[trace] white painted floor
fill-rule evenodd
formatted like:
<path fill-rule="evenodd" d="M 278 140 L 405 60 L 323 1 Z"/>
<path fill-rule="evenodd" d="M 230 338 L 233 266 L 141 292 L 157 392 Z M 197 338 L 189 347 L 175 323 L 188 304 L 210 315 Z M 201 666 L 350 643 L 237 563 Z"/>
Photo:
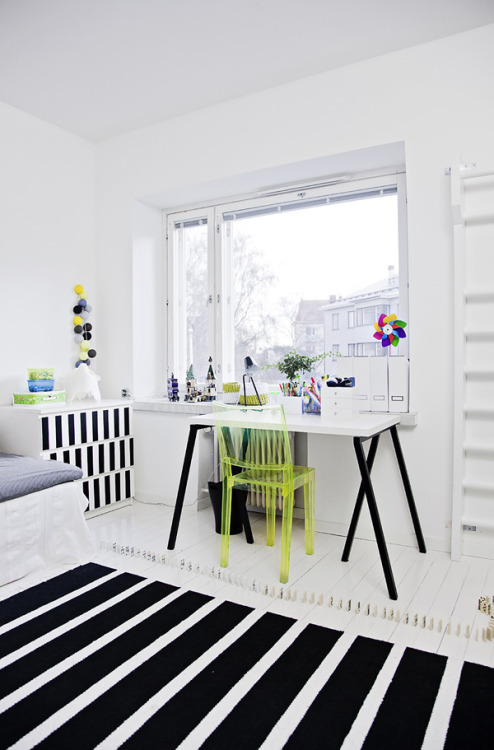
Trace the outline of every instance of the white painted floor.
<path fill-rule="evenodd" d="M 478 611 L 479 596 L 491 596 L 494 592 L 494 561 L 465 557 L 459 562 L 452 562 L 448 553 L 428 552 L 422 555 L 417 549 L 389 544 L 389 552 L 399 597 L 397 602 L 389 600 L 376 544 L 370 541 L 355 539 L 350 562 L 341 562 L 344 538 L 316 532 L 315 555 L 305 556 L 303 521 L 294 519 L 289 584 L 279 584 L 281 518 L 277 530 L 277 543 L 273 549 L 265 545 L 265 517 L 258 513 L 250 513 L 255 543 L 248 546 L 243 535 L 231 536 L 229 568 L 219 568 L 220 536 L 215 533 L 212 509 L 197 512 L 191 508 L 184 508 L 175 551 L 166 550 L 173 509 L 169 507 L 136 503 L 92 518 L 88 522 L 96 547 L 95 560 L 110 566 L 131 571 L 208 594 L 287 615 L 309 622 L 487 665 L 494 666 L 494 642 L 487 639 L 489 616 Z"/>
<path fill-rule="evenodd" d="M 277 519 L 276 547 L 266 547 L 265 516 L 259 513 L 250 514 L 255 543 L 248 545 L 243 534 L 231 536 L 229 568 L 220 568 L 220 536 L 215 533 L 212 509 L 200 511 L 185 506 L 174 552 L 166 550 L 173 509 L 167 506 L 135 503 L 87 519 L 95 548 L 93 560 L 117 569 L 126 570 L 200 592 L 354 634 L 358 634 L 490 666 L 494 666 L 494 640 L 487 640 L 489 616 L 477 610 L 479 597 L 494 595 L 494 561 L 464 556 L 460 562 L 452 562 L 448 553 L 430 551 L 423 555 L 415 548 L 387 545 L 399 595 L 397 602 L 389 599 L 376 543 L 356 538 L 349 563 L 340 562 L 345 538 L 316 532 L 314 556 L 306 556 L 303 521 L 294 518 L 293 525 L 289 584 L 279 584 L 281 519 Z M 34 574 L 0 587 L 0 600 L 72 567 L 67 565 Z"/>

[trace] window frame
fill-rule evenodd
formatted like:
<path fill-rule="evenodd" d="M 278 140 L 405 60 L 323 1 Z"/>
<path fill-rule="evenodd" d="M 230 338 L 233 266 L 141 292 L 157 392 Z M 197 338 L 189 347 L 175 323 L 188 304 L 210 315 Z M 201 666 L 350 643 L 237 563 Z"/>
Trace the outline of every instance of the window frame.
<path fill-rule="evenodd" d="M 396 171 L 391 174 L 356 177 L 333 185 L 284 191 L 282 187 L 246 198 L 233 198 L 216 202 L 212 200 L 202 207 L 164 212 L 164 224 L 166 228 L 166 314 L 165 328 L 167 335 L 165 364 L 168 377 L 173 371 L 181 383 L 185 378 L 185 369 L 182 373 L 183 351 L 180 330 L 184 301 L 180 296 L 182 282 L 179 277 L 181 268 L 175 226 L 176 222 L 205 217 L 208 227 L 208 339 L 219 386 L 234 377 L 234 341 L 228 332 L 232 313 L 229 286 L 232 276 L 231 254 L 229 250 L 229 219 L 224 215 L 235 214 L 248 210 L 277 205 L 303 206 L 310 200 L 326 198 L 336 200 L 353 200 L 365 197 L 365 193 L 392 188 L 396 188 L 398 218 L 399 316 L 408 320 L 408 268 L 406 176 L 404 172 Z M 408 337 L 400 342 L 400 354 L 408 357 Z"/>
<path fill-rule="evenodd" d="M 184 259 L 181 255 L 182 245 L 181 239 L 177 234 L 176 224 L 184 222 L 203 219 L 207 224 L 207 248 L 208 262 L 207 297 L 206 301 L 208 314 L 208 341 L 212 341 L 212 349 L 215 350 L 215 336 L 213 294 L 215 289 L 214 266 L 211 255 L 214 244 L 214 209 L 210 207 L 204 207 L 169 214 L 165 215 L 166 237 L 166 276 L 165 281 L 166 287 L 166 314 L 165 329 L 167 333 L 166 352 L 166 362 L 167 378 L 173 371 L 179 382 L 184 382 L 187 368 L 191 364 L 186 362 L 186 334 L 183 329 L 186 321 L 185 308 L 186 303 L 185 284 L 186 278 L 183 272 Z"/>

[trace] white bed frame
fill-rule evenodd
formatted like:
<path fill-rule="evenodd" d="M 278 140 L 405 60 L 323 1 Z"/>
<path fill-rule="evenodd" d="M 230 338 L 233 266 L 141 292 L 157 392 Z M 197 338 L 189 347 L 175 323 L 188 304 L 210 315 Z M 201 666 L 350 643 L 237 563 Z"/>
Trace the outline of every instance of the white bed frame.
<path fill-rule="evenodd" d="M 83 494 L 80 482 L 71 481 L 20 497 L 0 502 L 0 586 L 14 581 L 34 572 L 64 564 L 76 564 L 88 561 L 94 553 L 94 548 L 83 512 L 87 506 L 87 499 Z"/>

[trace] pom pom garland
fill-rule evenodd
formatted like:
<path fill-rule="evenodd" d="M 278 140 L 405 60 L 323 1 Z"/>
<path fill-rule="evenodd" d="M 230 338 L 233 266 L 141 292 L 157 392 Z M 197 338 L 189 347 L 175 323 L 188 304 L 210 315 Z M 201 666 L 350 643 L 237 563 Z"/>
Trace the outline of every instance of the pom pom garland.
<path fill-rule="evenodd" d="M 91 305 L 87 304 L 88 293 L 81 284 L 74 285 L 74 290 L 79 297 L 73 308 L 73 312 L 75 316 L 73 319 L 74 329 L 74 340 L 78 347 L 78 359 L 75 364 L 76 368 L 83 364 L 90 366 L 90 359 L 95 358 L 97 353 L 95 349 L 91 348 L 89 342 L 92 338 L 92 325 L 87 320 L 92 309 Z"/>

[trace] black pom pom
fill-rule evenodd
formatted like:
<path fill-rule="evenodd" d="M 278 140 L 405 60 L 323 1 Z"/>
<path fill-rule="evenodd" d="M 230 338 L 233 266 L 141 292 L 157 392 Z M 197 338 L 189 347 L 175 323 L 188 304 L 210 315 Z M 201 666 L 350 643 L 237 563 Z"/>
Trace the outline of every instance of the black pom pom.
<path fill-rule="evenodd" d="M 77 334 L 79 334 L 83 332 L 83 327 L 80 325 L 76 325 L 74 328 L 74 332 Z"/>
<path fill-rule="evenodd" d="M 94 349 L 90 349 L 89 351 L 88 349 L 88 357 L 90 358 L 94 358 L 96 355 L 97 354 L 95 350 Z"/>
<path fill-rule="evenodd" d="M 82 312 L 82 308 L 80 305 L 76 305 L 75 307 L 74 305 L 73 311 L 76 315 L 80 314 Z"/>
<path fill-rule="evenodd" d="M 91 331 L 92 329 L 92 324 L 88 323 L 85 323 L 83 327 L 84 329 L 84 331 Z"/>

